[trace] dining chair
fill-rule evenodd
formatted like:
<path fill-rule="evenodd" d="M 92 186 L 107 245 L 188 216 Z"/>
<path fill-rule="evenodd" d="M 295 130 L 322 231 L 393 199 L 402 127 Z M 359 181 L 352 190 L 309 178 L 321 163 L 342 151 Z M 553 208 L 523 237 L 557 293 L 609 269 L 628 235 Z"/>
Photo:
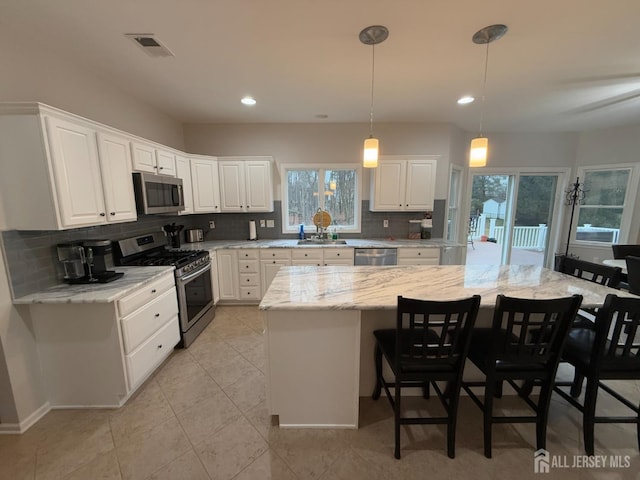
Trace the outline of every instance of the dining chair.
<path fill-rule="evenodd" d="M 628 256 L 640 256 L 640 244 L 613 244 L 612 248 L 614 259 L 624 259 Z"/>
<path fill-rule="evenodd" d="M 376 342 L 374 356 L 377 380 L 372 396 L 374 400 L 379 399 L 383 387 L 394 412 L 395 458 L 400 459 L 400 425 L 419 424 L 447 424 L 447 453 L 450 458 L 455 457 L 455 437 L 457 413 L 463 370 L 467 355 L 471 330 L 476 322 L 481 296 L 475 295 L 468 298 L 451 301 L 431 301 L 397 297 L 396 329 L 385 329 L 373 331 Z M 404 387 L 422 387 L 425 399 L 429 397 L 429 384 L 433 387 L 446 412 L 445 417 L 403 417 L 401 409 L 401 394 Z M 383 375 L 383 357 L 395 375 L 393 381 L 387 381 Z M 438 385 L 438 381 L 447 383 L 444 393 Z"/>
<path fill-rule="evenodd" d="M 573 390 L 573 382 L 557 382 L 554 391 L 583 413 L 583 432 L 586 455 L 594 455 L 594 423 L 636 423 L 638 446 L 640 450 L 640 406 L 634 404 L 614 389 L 611 384 L 605 385 L 602 380 L 640 380 L 640 298 L 628 298 L 610 294 L 606 298 L 603 306 L 598 311 L 594 330 L 581 328 L 571 329 L 563 352 L 563 360 L 571 363 L 580 374 L 587 379 L 584 401 L 580 404 L 573 392 L 567 393 L 559 387 L 571 385 Z M 635 416 L 620 417 L 616 416 L 596 416 L 596 404 L 600 388 L 634 412 Z"/>
<path fill-rule="evenodd" d="M 615 289 L 619 288 L 622 277 L 622 272 L 621 268 L 582 260 L 572 257 L 564 256 L 560 262 L 559 271 L 566 274 Z M 595 309 L 581 309 L 578 314 L 573 327 L 588 327 L 592 325 L 595 314 Z"/>
<path fill-rule="evenodd" d="M 640 256 L 629 256 L 625 257 L 627 268 L 627 281 L 629 288 L 630 292 L 636 295 L 640 295 Z"/>
<path fill-rule="evenodd" d="M 487 458 L 492 457 L 492 427 L 494 423 L 536 423 L 536 449 L 545 448 L 548 412 L 556 372 L 567 333 L 582 301 L 582 296 L 574 295 L 570 297 L 551 299 L 525 299 L 498 295 L 491 328 L 473 329 L 468 358 L 486 376 L 483 382 L 463 382 L 462 387 L 483 413 L 484 453 Z M 534 416 L 513 416 L 493 415 L 494 397 L 501 395 L 503 381 L 510 383 L 522 400 L 533 410 Z M 530 390 L 522 392 L 516 381 L 522 380 L 541 387 L 536 404 L 530 395 Z M 484 401 L 480 400 L 472 389 L 479 387 L 484 388 Z"/>

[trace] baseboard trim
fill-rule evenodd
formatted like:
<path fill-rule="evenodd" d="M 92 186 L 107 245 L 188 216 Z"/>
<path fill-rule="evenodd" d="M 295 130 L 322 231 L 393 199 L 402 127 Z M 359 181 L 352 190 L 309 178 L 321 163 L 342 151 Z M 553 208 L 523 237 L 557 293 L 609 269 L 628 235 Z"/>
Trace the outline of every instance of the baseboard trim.
<path fill-rule="evenodd" d="M 18 423 L 0 423 L 0 435 L 7 434 L 22 434 L 48 413 L 51 409 L 49 402 L 46 402 L 24 420 Z"/>

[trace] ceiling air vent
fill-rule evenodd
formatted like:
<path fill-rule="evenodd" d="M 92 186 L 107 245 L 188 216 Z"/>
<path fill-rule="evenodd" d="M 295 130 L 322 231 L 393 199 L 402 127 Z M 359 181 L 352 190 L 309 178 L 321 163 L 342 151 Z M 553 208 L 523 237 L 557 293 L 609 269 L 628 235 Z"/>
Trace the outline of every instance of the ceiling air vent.
<path fill-rule="evenodd" d="M 140 47 L 151 57 L 171 57 L 175 55 L 155 37 L 154 34 L 137 34 L 125 34 L 125 36 L 132 40 L 136 44 Z"/>

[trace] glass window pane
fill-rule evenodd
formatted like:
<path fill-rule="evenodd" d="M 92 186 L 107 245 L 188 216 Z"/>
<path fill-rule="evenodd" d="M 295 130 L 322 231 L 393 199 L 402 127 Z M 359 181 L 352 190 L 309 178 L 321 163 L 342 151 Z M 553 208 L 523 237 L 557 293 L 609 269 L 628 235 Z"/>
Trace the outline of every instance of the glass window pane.
<path fill-rule="evenodd" d="M 310 228 L 313 224 L 312 220 L 314 215 L 319 207 L 318 188 L 318 172 L 315 170 L 287 170 L 287 190 L 288 206 L 287 227 L 296 227 L 301 223 Z"/>
<path fill-rule="evenodd" d="M 356 170 L 325 170 L 324 175 L 324 209 L 328 211 L 332 217 L 332 224 L 342 226 L 354 226 L 356 221 L 355 215 L 356 209 L 356 200 L 358 202 Z"/>
<path fill-rule="evenodd" d="M 601 171 L 591 171 L 585 173 L 584 188 L 585 194 L 583 205 L 595 205 L 622 206 L 624 203 L 630 170 L 605 170 Z"/>
<path fill-rule="evenodd" d="M 623 211 L 623 208 L 604 208 L 584 207 L 583 205 L 579 212 L 576 230 L 576 240 L 609 243 L 617 243 L 619 237 Z"/>

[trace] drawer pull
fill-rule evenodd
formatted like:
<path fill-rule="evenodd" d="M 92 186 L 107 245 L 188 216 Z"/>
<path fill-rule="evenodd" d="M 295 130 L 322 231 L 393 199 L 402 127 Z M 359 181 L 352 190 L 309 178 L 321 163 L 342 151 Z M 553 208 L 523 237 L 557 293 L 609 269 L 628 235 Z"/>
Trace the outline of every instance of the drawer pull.
<path fill-rule="evenodd" d="M 157 349 L 158 348 L 159 349 L 161 349 L 163 345 L 162 344 L 158 345 Z"/>
<path fill-rule="evenodd" d="M 158 317 L 160 317 L 160 313 L 156 313 L 155 315 L 156 319 Z"/>
<path fill-rule="evenodd" d="M 158 291 L 156 289 L 152 289 L 151 292 L 153 294 L 154 294 Z"/>
<path fill-rule="evenodd" d="M 422 255 L 421 254 L 421 252 L 418 252 L 418 256 Z"/>
<path fill-rule="evenodd" d="M 338 253 L 337 255 L 339 258 L 340 254 L 340 253 Z"/>

